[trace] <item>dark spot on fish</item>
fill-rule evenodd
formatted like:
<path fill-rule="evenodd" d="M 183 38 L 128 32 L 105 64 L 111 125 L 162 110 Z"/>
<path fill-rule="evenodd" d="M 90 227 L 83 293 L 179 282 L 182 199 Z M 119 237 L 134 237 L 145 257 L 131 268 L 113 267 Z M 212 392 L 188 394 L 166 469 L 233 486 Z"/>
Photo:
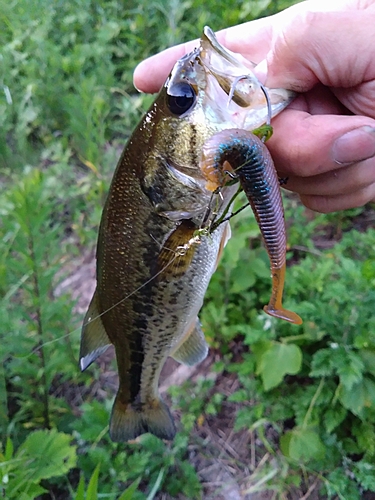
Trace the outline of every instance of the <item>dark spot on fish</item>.
<path fill-rule="evenodd" d="M 145 180 L 143 178 L 141 181 L 141 188 L 144 193 L 149 199 L 154 206 L 156 206 L 164 201 L 164 194 L 163 192 L 158 185 L 154 185 L 154 184 L 147 185 Z"/>
<path fill-rule="evenodd" d="M 133 311 L 137 313 L 142 314 L 145 316 L 152 316 L 153 312 L 153 308 L 152 305 L 146 302 L 140 302 L 142 301 L 133 303 Z"/>

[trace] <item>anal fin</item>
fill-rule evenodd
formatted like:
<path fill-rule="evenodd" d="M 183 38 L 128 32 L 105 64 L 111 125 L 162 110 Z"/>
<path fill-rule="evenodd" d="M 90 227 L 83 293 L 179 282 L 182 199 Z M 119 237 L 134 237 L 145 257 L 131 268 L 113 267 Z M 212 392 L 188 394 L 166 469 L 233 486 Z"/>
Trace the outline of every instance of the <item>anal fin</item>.
<path fill-rule="evenodd" d="M 208 347 L 198 318 L 197 317 L 193 327 L 189 333 L 189 330 L 182 344 L 178 346 L 176 350 L 171 355 L 172 358 L 181 363 L 190 366 L 192 366 L 202 361 L 207 357 L 208 351 Z"/>
<path fill-rule="evenodd" d="M 79 354 L 80 362 L 80 367 L 82 371 L 85 369 L 102 354 L 103 354 L 111 343 L 106 332 L 103 324 L 101 320 L 98 301 L 97 291 L 95 291 L 87 312 L 85 316 L 81 333 L 80 356 Z"/>

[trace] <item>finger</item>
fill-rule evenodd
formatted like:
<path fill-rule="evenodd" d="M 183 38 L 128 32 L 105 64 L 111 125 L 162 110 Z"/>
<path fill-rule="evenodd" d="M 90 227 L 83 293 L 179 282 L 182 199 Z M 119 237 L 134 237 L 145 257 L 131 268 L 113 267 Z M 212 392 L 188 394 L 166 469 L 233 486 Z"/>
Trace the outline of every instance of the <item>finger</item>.
<path fill-rule="evenodd" d="M 362 162 L 356 163 L 350 166 L 336 169 L 326 173 L 307 178 L 294 177 L 288 177 L 288 180 L 284 187 L 289 190 L 296 192 L 301 195 L 316 196 L 334 196 L 345 195 L 362 190 L 375 183 L 375 157 Z"/>
<path fill-rule="evenodd" d="M 135 69 L 133 77 L 133 81 L 136 88 L 142 92 L 155 93 L 159 91 L 176 61 L 184 55 L 192 50 L 199 45 L 199 40 L 195 40 L 169 48 L 141 62 Z"/>
<path fill-rule="evenodd" d="M 231 51 L 239 53 L 252 62 L 258 63 L 265 58 L 270 48 L 270 44 L 272 39 L 274 27 L 280 14 L 249 22 L 222 30 L 216 33 L 219 42 Z"/>
<path fill-rule="evenodd" d="M 375 31 L 373 27 L 373 17 L 367 10 L 353 10 L 344 12 L 298 12 L 288 20 L 285 17 L 283 26 L 279 28 L 272 42 L 272 47 L 265 61 L 258 68 L 258 74 L 267 69 L 267 74 L 265 80 L 266 85 L 270 87 L 283 87 L 302 92 L 309 90 L 319 81 L 329 87 L 352 87 L 361 83 L 375 78 L 375 59 L 369 55 L 368 51 L 360 50 L 366 39 L 366 46 L 371 47 L 375 46 Z M 360 25 L 360 29 L 352 28 Z"/>
<path fill-rule="evenodd" d="M 303 204 L 310 209 L 322 213 L 329 213 L 353 208 L 357 208 L 375 200 L 375 183 L 362 189 L 347 195 L 329 196 L 317 196 L 301 195 L 300 197 Z"/>
<path fill-rule="evenodd" d="M 375 108 L 373 103 L 375 96 L 375 79 L 361 83 L 354 88 L 342 88 L 334 89 L 333 91 L 335 95 L 352 113 L 369 116 L 375 119 Z"/>
<path fill-rule="evenodd" d="M 272 37 L 273 21 L 277 16 L 261 19 L 225 29 L 216 33 L 219 42 L 231 51 L 240 53 L 246 58 L 257 63 L 265 57 L 269 51 L 270 41 Z M 154 93 L 159 91 L 164 82 L 176 61 L 184 55 L 199 46 L 199 39 L 181 44 L 167 49 L 141 62 L 135 69 L 133 78 L 135 87 L 144 92 Z"/>
<path fill-rule="evenodd" d="M 219 41 L 230 50 L 240 53 L 250 60 L 258 62 L 265 58 L 270 48 L 270 44 L 276 32 L 282 33 L 284 26 L 288 26 L 288 18 L 293 25 L 290 29 L 290 33 L 296 31 L 294 49 L 299 56 L 295 63 L 299 63 L 304 54 L 301 48 L 300 41 L 306 41 L 303 34 L 303 29 L 306 29 L 306 18 L 301 26 L 298 20 L 298 14 L 303 20 L 307 10 L 312 11 L 355 9 L 360 7 L 364 9 L 369 6 L 375 8 L 373 0 L 362 1 L 356 0 L 332 0 L 328 3 L 325 1 L 303 2 L 273 16 L 225 29 L 217 33 Z M 134 74 L 134 85 L 141 91 L 153 93 L 159 91 L 174 64 L 178 59 L 198 45 L 198 39 L 170 48 L 143 61 L 136 68 Z M 274 60 L 275 67 L 284 56 L 281 50 L 279 57 Z M 286 63 L 293 62 L 293 55 L 289 54 Z M 270 78 L 272 78 L 273 64 L 270 65 Z M 283 73 L 276 70 L 276 79 Z M 330 24 L 328 33 L 332 33 L 332 24 Z M 337 21 L 335 17 L 333 25 L 337 26 Z M 367 15 L 369 22 L 372 17 Z M 273 86 L 283 86 L 277 84 Z"/>
<path fill-rule="evenodd" d="M 307 112 L 312 115 L 346 115 L 351 114 L 345 106 L 338 99 L 332 89 L 328 88 L 321 84 L 316 84 L 314 88 L 307 92 L 298 96 L 289 107 L 289 109 L 296 109 Z"/>
<path fill-rule="evenodd" d="M 375 154 L 375 120 L 361 116 L 311 115 L 304 110 L 287 108 L 273 120 L 274 132 L 272 137 L 267 143 L 277 169 L 290 176 L 301 177 L 309 177 L 318 175 L 329 171 L 338 169 L 341 165 L 347 165 L 370 158 Z"/>

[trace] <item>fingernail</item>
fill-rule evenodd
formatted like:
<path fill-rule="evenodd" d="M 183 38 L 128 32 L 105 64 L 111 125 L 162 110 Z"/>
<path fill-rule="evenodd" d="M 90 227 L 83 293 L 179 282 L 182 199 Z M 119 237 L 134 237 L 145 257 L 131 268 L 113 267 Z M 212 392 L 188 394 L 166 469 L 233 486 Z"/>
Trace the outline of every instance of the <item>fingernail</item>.
<path fill-rule="evenodd" d="M 363 127 L 347 132 L 336 140 L 333 145 L 333 157 L 336 163 L 341 164 L 349 164 L 365 160 L 374 156 L 375 154 L 375 128 L 368 126 L 363 126 Z"/>
<path fill-rule="evenodd" d="M 259 80 L 262 84 L 265 84 L 267 79 L 268 69 L 267 61 L 268 60 L 264 59 L 253 69 L 254 73 Z"/>
<path fill-rule="evenodd" d="M 142 62 L 138 64 L 134 70 L 133 75 L 133 85 L 138 92 L 142 92 L 137 86 L 135 83 L 135 82 L 137 79 L 137 74 L 139 70 L 139 69 L 142 65 L 143 61 Z"/>

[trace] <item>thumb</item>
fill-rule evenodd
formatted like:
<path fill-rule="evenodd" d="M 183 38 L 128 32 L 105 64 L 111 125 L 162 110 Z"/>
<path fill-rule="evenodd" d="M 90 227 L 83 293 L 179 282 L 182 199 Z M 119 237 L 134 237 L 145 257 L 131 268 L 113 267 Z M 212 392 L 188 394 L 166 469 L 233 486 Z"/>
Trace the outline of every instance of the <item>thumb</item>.
<path fill-rule="evenodd" d="M 369 49 L 375 45 L 374 16 L 370 15 L 369 10 L 353 10 L 345 12 L 301 12 L 292 17 L 274 32 L 271 48 L 266 57 L 255 69 L 257 76 L 269 87 L 282 87 L 301 92 L 308 91 L 319 82 L 329 87 L 349 88 L 375 78 L 375 61 Z"/>

